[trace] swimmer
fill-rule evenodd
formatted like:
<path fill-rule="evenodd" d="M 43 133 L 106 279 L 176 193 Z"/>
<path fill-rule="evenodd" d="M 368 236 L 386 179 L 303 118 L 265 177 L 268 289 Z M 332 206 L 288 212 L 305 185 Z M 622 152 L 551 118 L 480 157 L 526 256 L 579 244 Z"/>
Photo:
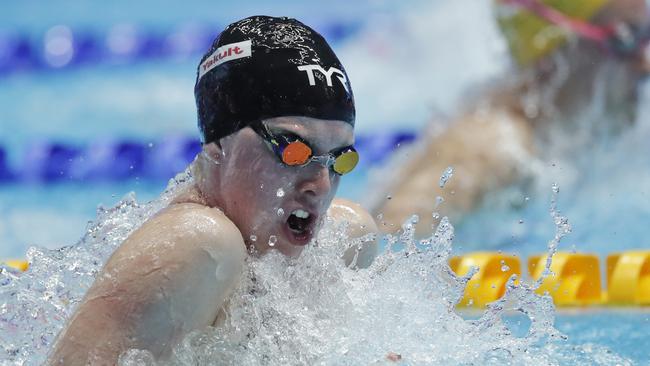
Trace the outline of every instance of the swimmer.
<path fill-rule="evenodd" d="M 483 203 L 487 194 L 515 184 L 524 189 L 533 181 L 544 161 L 552 160 L 552 153 L 569 149 L 569 156 L 576 156 L 599 135 L 613 136 L 635 120 L 638 86 L 649 70 L 646 47 L 650 38 L 650 22 L 645 0 L 495 0 L 495 12 L 500 28 L 508 43 L 514 66 L 510 76 L 499 85 L 478 93 L 474 100 L 465 105 L 459 117 L 443 131 L 433 122 L 405 154 L 388 167 L 394 180 L 388 182 L 371 205 L 375 215 L 382 214 L 385 228 L 392 232 L 414 213 L 421 218 L 416 230 L 419 236 L 431 235 L 431 227 L 443 214 L 456 222 Z M 453 167 L 453 176 L 446 185 L 440 183 L 442 174 L 449 167 Z M 552 138 L 559 134 L 572 137 L 571 146 L 561 146 L 561 139 Z"/>
<path fill-rule="evenodd" d="M 110 258 L 59 336 L 49 356 L 50 365 L 113 365 L 124 351 L 131 349 L 148 350 L 158 359 L 168 359 L 173 347 L 192 331 L 219 324 L 231 292 L 242 276 L 245 257 L 275 251 L 296 258 L 316 236 L 325 217 L 348 222 L 351 238 L 378 231 L 373 219 L 360 205 L 334 197 L 341 177 L 353 169 L 359 158 L 354 146 L 355 105 L 349 79 L 342 65 L 323 37 L 295 19 L 255 16 L 231 24 L 216 39 L 199 64 L 195 88 L 199 127 L 203 141 L 202 150 L 190 167 L 195 181 L 168 206 L 132 233 Z M 376 253 L 376 243 L 370 242 L 359 248 L 350 248 L 342 258 L 349 264 L 361 267 L 369 266 Z"/>

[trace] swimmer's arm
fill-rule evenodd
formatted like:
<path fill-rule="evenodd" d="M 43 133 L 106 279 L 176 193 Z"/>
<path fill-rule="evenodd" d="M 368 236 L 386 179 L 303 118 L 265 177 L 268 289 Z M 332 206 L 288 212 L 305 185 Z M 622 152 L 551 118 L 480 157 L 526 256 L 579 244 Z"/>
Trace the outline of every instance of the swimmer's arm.
<path fill-rule="evenodd" d="M 111 257 L 62 333 L 58 337 L 48 362 L 52 365 L 114 365 L 121 353 L 132 348 L 147 349 L 157 357 L 166 357 L 171 349 L 189 331 L 206 327 L 212 324 L 225 300 L 240 277 L 246 252 L 240 233 L 234 225 L 217 210 L 191 204 L 180 204 L 169 208 L 147 222 L 130 236 Z"/>
<path fill-rule="evenodd" d="M 442 134 L 424 133 L 408 154 L 408 158 L 391 167 L 394 179 L 386 188 L 382 195 L 377 196 L 383 198 L 373 210 L 375 214 L 382 214 L 388 231 L 395 231 L 413 214 L 419 215 L 420 221 L 416 228 L 420 237 L 432 235 L 431 226 L 434 222 L 432 215 L 433 211 L 456 220 L 477 207 L 487 193 L 510 184 L 523 176 L 534 160 L 532 156 L 532 126 L 519 117 L 503 113 L 494 112 L 487 114 L 469 114 L 451 124 Z M 453 176 L 442 189 L 439 185 L 440 177 L 446 168 L 453 167 Z M 438 206 L 437 196 L 444 197 L 444 202 Z M 391 200 L 384 199 L 388 195 L 392 196 Z"/>
<path fill-rule="evenodd" d="M 345 221 L 349 222 L 348 231 L 349 238 L 358 238 L 371 233 L 377 234 L 379 231 L 375 222 L 371 215 L 362 207 L 358 204 L 348 200 L 337 198 L 332 201 L 328 211 L 328 215 L 337 221 Z M 376 240 L 362 243 L 361 249 L 354 247 L 349 248 L 345 253 L 343 257 L 347 266 L 351 264 L 357 251 L 359 252 L 356 264 L 356 268 L 365 268 L 369 266 L 377 255 L 378 245 Z"/>

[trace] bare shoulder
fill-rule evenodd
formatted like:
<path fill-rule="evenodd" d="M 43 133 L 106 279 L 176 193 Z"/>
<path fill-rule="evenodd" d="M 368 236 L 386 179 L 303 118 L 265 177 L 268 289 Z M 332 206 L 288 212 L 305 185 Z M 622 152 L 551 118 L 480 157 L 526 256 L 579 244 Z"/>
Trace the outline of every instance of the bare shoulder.
<path fill-rule="evenodd" d="M 329 216 L 338 221 L 344 220 L 350 223 L 350 236 L 361 236 L 371 232 L 376 232 L 378 231 L 376 223 L 369 212 L 358 203 L 342 198 L 335 198 L 332 202 L 328 210 L 328 216 Z"/>
<path fill-rule="evenodd" d="M 142 273 L 158 273 L 166 280 L 171 278 L 170 287 L 189 285 L 198 277 L 208 276 L 211 285 L 198 280 L 213 289 L 220 288 L 221 293 L 227 290 L 238 279 L 242 270 L 246 254 L 245 244 L 239 230 L 221 210 L 194 203 L 181 203 L 171 205 L 150 219 L 130 235 L 109 260 L 103 271 L 115 273 L 111 278 L 122 278 L 124 283 L 138 282 Z M 214 294 L 221 299 L 221 294 Z M 199 288 L 193 283 L 194 288 Z M 215 279 L 215 273 L 219 278 Z"/>
<path fill-rule="evenodd" d="M 131 234 L 109 259 L 64 330 L 59 336 L 50 359 L 52 364 L 85 365 L 89 359 L 102 360 L 107 364 L 113 364 L 119 354 L 130 347 L 150 350 L 157 357 L 165 357 L 173 345 L 190 331 L 211 325 L 242 274 L 246 252 L 243 240 L 238 229 L 220 210 L 192 203 L 183 203 L 170 206 L 151 218 Z M 94 336 L 99 328 L 101 335 Z"/>
<path fill-rule="evenodd" d="M 332 202 L 328 210 L 328 216 L 337 221 L 344 221 L 348 222 L 348 233 L 351 238 L 357 238 L 372 233 L 378 233 L 378 228 L 373 218 L 369 212 L 358 203 L 346 199 L 336 198 Z M 377 253 L 377 240 L 372 241 L 364 243 L 361 248 L 351 248 L 346 251 L 344 258 L 349 265 L 358 251 L 357 267 L 362 268 L 369 267 Z"/>
<path fill-rule="evenodd" d="M 182 203 L 171 205 L 152 217 L 130 235 L 116 251 L 109 260 L 104 270 L 117 269 L 126 266 L 136 258 L 146 261 L 150 261 L 158 267 L 169 268 L 182 263 L 191 263 L 202 256 L 207 255 L 217 261 L 229 261 L 233 260 L 242 261 L 246 255 L 245 245 L 241 234 L 236 226 L 218 209 L 209 207 L 194 203 Z"/>
<path fill-rule="evenodd" d="M 184 245 L 196 246 L 206 249 L 232 249 L 236 251 L 241 251 L 240 255 L 245 255 L 245 247 L 240 231 L 235 225 L 220 209 L 210 207 L 195 203 L 177 203 L 166 208 L 146 222 L 142 227 L 135 231 L 125 244 L 136 239 L 146 236 L 151 236 L 155 237 L 164 234 L 167 239 L 181 239 Z"/>

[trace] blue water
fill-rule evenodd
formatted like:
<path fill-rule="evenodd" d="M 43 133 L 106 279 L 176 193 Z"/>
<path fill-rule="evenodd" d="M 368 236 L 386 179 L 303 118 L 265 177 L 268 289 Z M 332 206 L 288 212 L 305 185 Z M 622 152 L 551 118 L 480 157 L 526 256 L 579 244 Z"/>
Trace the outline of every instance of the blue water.
<path fill-rule="evenodd" d="M 556 328 L 569 337 L 567 341 L 570 345 L 576 345 L 572 352 L 577 353 L 592 349 L 594 345 L 601 345 L 606 347 L 605 353 L 614 352 L 629 359 L 636 364 L 645 365 L 650 357 L 650 340 L 647 335 L 650 331 L 650 312 L 646 309 L 627 309 L 621 308 L 602 310 L 604 309 L 583 309 L 563 309 L 558 311 L 555 323 Z M 505 318 L 505 322 L 514 335 L 519 336 L 525 335 L 531 322 L 523 315 L 512 315 Z M 476 318 L 475 314 L 467 313 L 466 318 Z"/>
<path fill-rule="evenodd" d="M 646 364 L 650 358 L 650 340 L 648 336 L 650 332 L 650 313 L 646 310 L 639 310 L 621 309 L 602 311 L 591 311 L 587 309 L 582 309 L 570 313 L 561 311 L 556 320 L 557 328 L 569 336 L 572 343 L 577 344 L 597 344 L 606 345 L 610 350 L 627 357 L 639 364 Z"/>

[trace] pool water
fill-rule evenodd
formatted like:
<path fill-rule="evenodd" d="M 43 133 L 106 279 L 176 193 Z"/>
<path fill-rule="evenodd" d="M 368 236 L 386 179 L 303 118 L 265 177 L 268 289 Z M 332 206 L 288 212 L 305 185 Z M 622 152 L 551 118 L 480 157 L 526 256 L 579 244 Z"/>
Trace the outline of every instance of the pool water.
<path fill-rule="evenodd" d="M 460 316 L 453 310 L 467 281 L 454 275 L 447 265 L 453 238 L 453 227 L 444 219 L 429 241 L 418 246 L 409 233 L 413 229 L 407 226 L 403 234 L 388 239 L 388 244 L 369 269 L 360 271 L 347 268 L 340 259 L 341 253 L 355 242 L 346 238 L 344 226 L 328 222 L 319 235 L 318 245 L 308 247 L 299 259 L 290 259 L 277 253 L 248 260 L 246 274 L 232 297 L 224 326 L 191 334 L 174 351 L 174 364 L 210 364 L 216 362 L 235 365 L 280 364 L 341 364 L 352 365 L 382 362 L 389 351 L 402 355 L 404 364 L 583 364 L 628 364 L 639 360 L 609 347 L 601 337 L 613 335 L 599 333 L 591 336 L 570 319 L 568 332 L 579 332 L 594 344 L 577 342 L 552 326 L 555 318 L 551 298 L 535 295 L 530 285 L 509 285 L 505 296 L 483 313 Z M 192 183 L 190 176 L 180 175 L 163 196 L 149 204 L 140 204 L 129 196 L 114 207 L 99 210 L 97 220 L 89 226 L 79 244 L 54 251 L 30 249 L 28 256 L 32 264 L 30 271 L 17 276 L 0 272 L 0 299 L 5 304 L 0 319 L 6 327 L 0 339 L 7 360 L 16 363 L 39 364 L 44 360 L 48 347 L 108 256 L 132 230 L 166 204 L 183 185 Z M 121 365 L 140 364 L 151 357 L 147 352 L 134 350 L 123 355 Z M 638 317 L 626 317 L 624 324 L 640 323 Z M 392 243 L 401 244 L 404 250 L 390 250 Z"/>
<path fill-rule="evenodd" d="M 650 331 L 650 313 L 645 309 L 577 309 L 560 311 L 556 319 L 556 327 L 562 332 L 568 335 L 572 344 L 596 344 L 605 345 L 611 351 L 628 358 L 637 364 L 646 364 L 650 357 L 650 341 L 647 336 Z"/>

